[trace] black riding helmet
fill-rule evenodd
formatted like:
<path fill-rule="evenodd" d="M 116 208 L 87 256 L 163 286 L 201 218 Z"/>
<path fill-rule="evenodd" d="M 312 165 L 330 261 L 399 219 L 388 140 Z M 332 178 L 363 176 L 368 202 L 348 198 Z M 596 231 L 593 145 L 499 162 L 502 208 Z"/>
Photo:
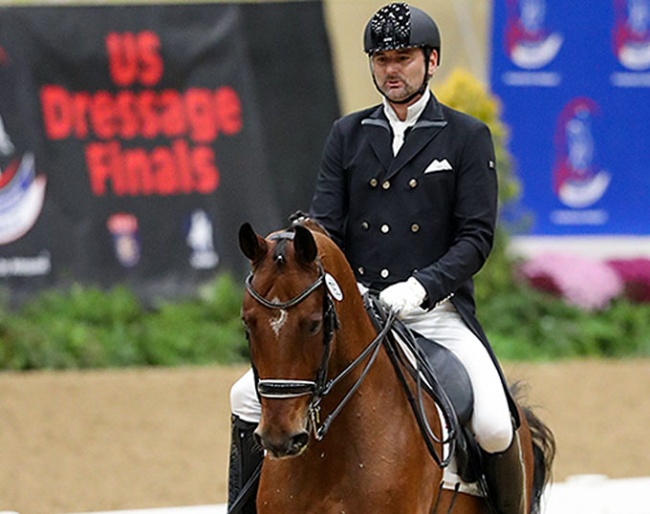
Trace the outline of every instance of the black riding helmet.
<path fill-rule="evenodd" d="M 365 27 L 364 38 L 364 51 L 371 56 L 375 51 L 386 50 L 392 50 L 413 47 L 436 49 L 438 53 L 438 62 L 440 62 L 441 39 L 439 30 L 433 19 L 423 11 L 405 3 L 392 3 L 383 7 L 373 15 Z"/>
<path fill-rule="evenodd" d="M 422 85 L 416 93 L 398 103 L 406 103 L 419 94 L 423 93 L 431 77 L 428 74 L 428 61 L 433 48 L 437 51 L 439 65 L 441 57 L 441 39 L 439 30 L 433 19 L 423 11 L 407 4 L 399 2 L 387 5 L 378 10 L 367 23 L 364 33 L 364 51 L 371 57 L 376 51 L 396 50 L 406 48 L 422 48 L 425 59 L 425 78 Z M 383 94 L 379 88 L 375 82 L 377 89 Z"/>

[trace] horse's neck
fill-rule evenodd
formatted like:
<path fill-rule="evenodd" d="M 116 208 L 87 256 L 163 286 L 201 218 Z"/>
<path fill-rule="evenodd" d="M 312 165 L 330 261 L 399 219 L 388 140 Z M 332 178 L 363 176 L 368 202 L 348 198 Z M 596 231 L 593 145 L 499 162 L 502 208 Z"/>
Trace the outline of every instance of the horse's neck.
<path fill-rule="evenodd" d="M 426 447 L 419 440 L 419 430 L 405 391 L 385 349 L 380 346 L 377 356 L 357 390 L 332 423 L 328 435 L 313 450 L 318 457 L 317 465 L 323 455 L 338 462 L 332 468 L 339 470 L 366 466 L 370 469 L 378 469 L 388 466 L 398 474 L 403 474 L 411 461 L 412 454 L 426 455 Z M 378 335 L 361 302 L 360 310 L 343 306 L 336 343 L 331 362 L 330 376 L 334 376 L 341 372 L 349 363 L 354 361 Z M 324 419 L 339 406 L 341 401 L 361 377 L 371 357 L 367 356 L 345 380 L 335 386 L 322 404 L 321 418 Z M 423 469 L 418 456 L 416 469 Z M 410 451 L 417 446 L 418 452 Z M 314 464 L 308 460 L 305 465 Z"/>
<path fill-rule="evenodd" d="M 335 376 L 361 355 L 366 348 L 377 338 L 377 331 L 364 307 L 362 299 L 359 297 L 350 299 L 349 304 L 344 305 L 339 309 L 340 327 L 337 332 L 335 350 L 331 360 L 330 376 Z M 399 394 L 388 394 L 391 390 L 399 391 L 402 387 L 398 379 L 392 364 L 384 348 L 380 347 L 377 355 L 359 389 L 380 389 L 384 394 L 379 395 L 381 402 L 385 402 L 387 408 L 393 408 L 390 403 L 396 403 L 401 407 L 403 402 Z M 360 378 L 373 355 L 372 351 L 368 356 L 359 362 L 355 369 L 351 372 L 346 384 L 340 387 L 344 390 Z M 375 403 L 374 408 L 379 406 Z"/>

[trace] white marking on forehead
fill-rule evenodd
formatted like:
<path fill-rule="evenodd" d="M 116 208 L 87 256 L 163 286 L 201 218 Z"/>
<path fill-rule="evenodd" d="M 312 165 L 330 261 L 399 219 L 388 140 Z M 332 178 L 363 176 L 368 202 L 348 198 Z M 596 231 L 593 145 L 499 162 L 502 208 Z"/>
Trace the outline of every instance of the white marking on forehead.
<path fill-rule="evenodd" d="M 280 309 L 280 315 L 276 318 L 271 318 L 270 323 L 271 328 L 277 337 L 278 337 L 281 330 L 285 324 L 288 318 L 288 314 L 286 310 Z"/>

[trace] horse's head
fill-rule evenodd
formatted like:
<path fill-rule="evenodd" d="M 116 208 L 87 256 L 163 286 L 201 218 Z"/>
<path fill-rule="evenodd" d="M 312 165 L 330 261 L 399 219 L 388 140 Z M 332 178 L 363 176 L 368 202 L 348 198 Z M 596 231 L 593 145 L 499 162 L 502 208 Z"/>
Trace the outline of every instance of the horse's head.
<path fill-rule="evenodd" d="M 254 232 L 250 224 L 244 224 L 239 231 L 240 249 L 251 262 L 252 272 L 247 281 L 247 293 L 243 301 L 242 316 L 248 336 L 252 363 L 259 378 L 258 388 L 262 405 L 262 417 L 255 434 L 262 446 L 274 457 L 285 457 L 300 454 L 309 442 L 309 423 L 310 403 L 326 379 L 328 362 L 337 316 L 327 291 L 326 275 L 322 266 L 316 239 L 326 237 L 314 233 L 302 226 L 297 226 L 289 232 L 277 232 L 265 239 Z"/>

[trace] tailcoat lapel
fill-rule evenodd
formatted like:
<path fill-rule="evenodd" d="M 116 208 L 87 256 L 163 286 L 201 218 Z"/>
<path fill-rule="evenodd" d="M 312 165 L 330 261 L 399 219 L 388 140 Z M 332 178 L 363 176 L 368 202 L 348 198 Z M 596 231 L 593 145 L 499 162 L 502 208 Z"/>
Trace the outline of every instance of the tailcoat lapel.
<path fill-rule="evenodd" d="M 388 121 L 383 112 L 383 106 L 379 106 L 370 116 L 361 121 L 364 131 L 373 150 L 383 167 L 388 172 L 394 159 L 392 152 L 392 131 Z"/>

